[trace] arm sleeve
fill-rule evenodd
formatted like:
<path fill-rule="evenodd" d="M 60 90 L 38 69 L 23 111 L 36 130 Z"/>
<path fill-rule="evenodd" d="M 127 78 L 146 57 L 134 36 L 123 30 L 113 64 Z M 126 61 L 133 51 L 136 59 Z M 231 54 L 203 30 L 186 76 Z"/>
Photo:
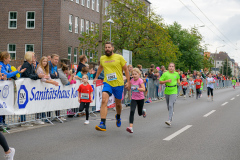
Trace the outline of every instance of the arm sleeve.
<path fill-rule="evenodd" d="M 127 63 L 125 59 L 124 59 L 122 55 L 120 55 L 120 63 L 122 67 Z"/>
<path fill-rule="evenodd" d="M 7 72 L 2 66 L 1 70 L 1 74 L 2 73 L 5 75 L 7 75 L 7 78 L 10 78 L 14 76 L 18 73 L 20 73 L 18 71 L 10 72 L 12 73 L 7 73 Z"/>
<path fill-rule="evenodd" d="M 162 75 L 159 80 L 160 81 L 165 81 L 165 74 L 162 74 Z"/>

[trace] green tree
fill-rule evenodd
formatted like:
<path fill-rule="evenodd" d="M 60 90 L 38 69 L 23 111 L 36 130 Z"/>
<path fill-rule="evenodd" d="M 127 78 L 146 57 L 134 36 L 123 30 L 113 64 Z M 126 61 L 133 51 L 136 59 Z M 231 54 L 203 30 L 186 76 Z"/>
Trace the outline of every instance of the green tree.
<path fill-rule="evenodd" d="M 225 59 L 223 63 L 223 65 L 224 66 L 220 67 L 220 73 L 227 76 L 232 77 L 232 72 L 229 62 L 227 65 L 227 59 Z"/>
<path fill-rule="evenodd" d="M 206 55 L 205 55 L 203 60 L 203 64 L 204 70 L 206 69 L 210 71 L 210 73 L 213 66 L 214 68 L 214 60 L 210 57 Z"/>

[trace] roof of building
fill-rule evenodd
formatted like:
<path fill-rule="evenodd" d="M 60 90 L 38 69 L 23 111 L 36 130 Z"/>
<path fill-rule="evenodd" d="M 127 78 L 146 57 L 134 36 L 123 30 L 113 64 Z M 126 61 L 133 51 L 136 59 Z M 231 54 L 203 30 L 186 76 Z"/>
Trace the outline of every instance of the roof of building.
<path fill-rule="evenodd" d="M 144 1 L 149 2 L 147 3 L 151 4 L 151 2 L 147 0 Z"/>
<path fill-rule="evenodd" d="M 211 55 L 214 60 L 223 61 L 227 59 L 231 60 L 227 53 L 225 52 L 221 52 L 219 53 L 215 54 L 217 53 L 211 53 Z"/>

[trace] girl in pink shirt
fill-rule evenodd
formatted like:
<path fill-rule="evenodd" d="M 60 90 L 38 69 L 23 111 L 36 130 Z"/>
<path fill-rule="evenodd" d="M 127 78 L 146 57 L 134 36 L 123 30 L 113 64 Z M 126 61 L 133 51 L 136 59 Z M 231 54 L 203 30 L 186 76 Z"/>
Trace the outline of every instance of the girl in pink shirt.
<path fill-rule="evenodd" d="M 144 96 L 145 86 L 143 80 L 140 78 L 141 74 L 140 70 L 138 68 L 134 68 L 132 71 L 132 75 L 133 77 L 130 81 L 131 85 L 132 95 L 131 105 L 129 121 L 130 125 L 126 130 L 130 133 L 133 133 L 133 127 L 134 116 L 135 110 L 137 105 L 138 107 L 138 112 L 139 116 L 142 116 L 142 114 L 145 119 L 146 115 L 146 109 L 143 109 L 144 103 Z"/>

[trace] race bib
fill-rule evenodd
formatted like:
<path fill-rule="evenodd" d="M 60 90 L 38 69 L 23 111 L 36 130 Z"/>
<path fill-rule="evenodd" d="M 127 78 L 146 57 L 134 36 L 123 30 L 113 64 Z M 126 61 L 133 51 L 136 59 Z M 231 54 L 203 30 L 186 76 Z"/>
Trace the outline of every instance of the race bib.
<path fill-rule="evenodd" d="M 184 89 L 188 88 L 186 87 L 188 86 L 183 86 Z"/>
<path fill-rule="evenodd" d="M 116 73 L 113 73 L 105 75 L 107 76 L 107 81 L 112 81 L 117 80 L 117 78 Z"/>
<path fill-rule="evenodd" d="M 138 87 L 140 86 L 136 85 L 131 85 L 132 92 L 139 92 Z M 133 88 L 134 88 L 134 89 L 133 90 Z"/>
<path fill-rule="evenodd" d="M 81 99 L 89 99 L 89 94 L 87 93 L 81 93 Z"/>
<path fill-rule="evenodd" d="M 196 85 L 200 85 L 200 82 L 197 82 Z"/>

